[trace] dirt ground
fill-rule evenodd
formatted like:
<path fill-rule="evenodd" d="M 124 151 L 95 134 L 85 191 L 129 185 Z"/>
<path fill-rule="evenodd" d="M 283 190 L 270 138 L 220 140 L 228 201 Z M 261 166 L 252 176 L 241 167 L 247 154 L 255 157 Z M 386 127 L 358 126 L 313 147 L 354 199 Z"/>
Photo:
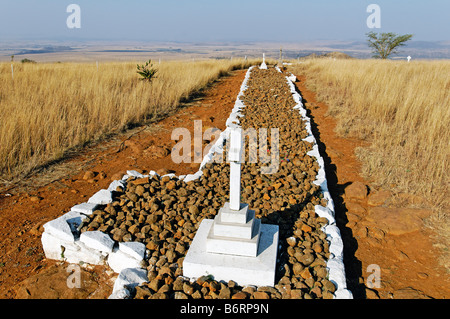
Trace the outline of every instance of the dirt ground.
<path fill-rule="evenodd" d="M 65 299 L 106 298 L 110 295 L 116 274 L 102 266 L 82 267 L 82 288 L 68 288 L 67 281 L 70 274 L 67 264 L 45 259 L 40 239 L 43 224 L 69 211 L 72 206 L 84 202 L 97 191 L 108 186 L 111 180 L 118 179 L 129 169 L 146 171 L 153 170 L 162 173 L 173 172 L 178 175 L 196 172 L 199 164 L 176 164 L 171 160 L 170 151 L 176 142 L 171 139 L 172 130 L 177 127 L 187 127 L 193 135 L 195 120 L 202 119 L 203 130 L 209 127 L 216 127 L 222 130 L 234 104 L 246 71 L 240 70 L 232 72 L 231 76 L 222 78 L 175 113 L 160 122 L 139 127 L 94 146 L 89 147 L 58 163 L 53 165 L 16 185 L 7 185 L 0 189 L 0 298 L 61 298 Z M 356 298 L 448 298 L 450 294 L 450 285 L 447 271 L 437 263 L 438 250 L 430 238 L 432 230 L 422 227 L 411 227 L 396 232 L 378 225 L 372 217 L 373 201 L 370 196 L 354 199 L 346 190 L 353 181 L 371 185 L 359 175 L 360 165 L 354 155 L 355 147 L 363 145 L 361 141 L 339 138 L 334 131 L 334 119 L 324 116 L 327 106 L 317 102 L 313 93 L 304 86 L 305 77 L 298 77 L 297 86 L 305 100 L 305 106 L 309 109 L 314 131 L 326 164 L 329 187 L 336 207 L 336 218 L 343 237 L 348 286 Z M 367 282 L 372 279 L 373 270 L 368 265 L 379 265 L 381 283 L 380 288 L 366 289 Z M 385 204 L 376 206 L 383 208 Z"/>
<path fill-rule="evenodd" d="M 107 188 L 111 180 L 118 179 L 130 169 L 146 171 L 153 170 L 163 174 L 172 172 L 178 175 L 197 172 L 199 164 L 189 163 L 174 164 L 171 158 L 170 151 L 176 142 L 171 139 L 172 130 L 177 127 L 188 128 L 193 136 L 194 132 L 194 120 L 202 120 L 202 131 L 211 126 L 224 131 L 226 121 L 233 107 L 245 74 L 246 70 L 233 71 L 230 76 L 222 78 L 181 108 L 174 114 L 159 122 L 134 129 L 107 141 L 88 148 L 57 164 L 52 166 L 13 188 L 9 185 L 0 191 L 0 298 L 106 298 L 111 294 L 115 276 L 112 272 L 105 272 L 105 266 L 89 267 L 82 272 L 82 289 L 67 289 L 67 281 L 69 274 L 66 264 L 45 259 L 40 239 L 43 224 L 69 211 L 72 206 L 87 201 L 94 193 L 103 188 Z"/>
<path fill-rule="evenodd" d="M 336 123 L 335 119 L 326 115 L 328 107 L 323 103 L 317 102 L 315 94 L 305 86 L 306 76 L 298 75 L 296 85 L 302 96 L 312 122 L 313 132 L 318 139 L 319 149 L 325 161 L 328 184 L 335 206 L 336 218 L 344 243 L 344 261 L 346 269 L 348 286 L 355 298 L 382 299 L 450 298 L 450 284 L 448 270 L 438 263 L 438 258 L 441 253 L 436 242 L 431 239 L 438 235 L 431 229 L 424 226 L 423 219 L 434 213 L 427 206 L 426 199 L 406 194 L 395 194 L 388 189 L 382 190 L 371 187 L 371 182 L 361 177 L 361 164 L 355 156 L 355 148 L 367 145 L 361 140 L 338 137 L 334 130 Z M 350 193 L 350 185 L 355 182 L 368 188 L 366 197 Z M 379 270 L 379 288 L 372 286 L 376 273 L 377 265 Z"/>

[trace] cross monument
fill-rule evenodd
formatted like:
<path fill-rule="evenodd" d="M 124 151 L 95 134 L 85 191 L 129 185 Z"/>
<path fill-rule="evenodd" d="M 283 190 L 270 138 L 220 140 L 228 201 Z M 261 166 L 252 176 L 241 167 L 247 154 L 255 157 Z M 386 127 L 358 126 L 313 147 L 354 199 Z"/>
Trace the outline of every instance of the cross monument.
<path fill-rule="evenodd" d="M 265 62 L 265 53 L 263 53 L 263 61 L 259 68 L 262 69 L 267 69 L 267 66 Z"/>
<path fill-rule="evenodd" d="M 230 199 L 220 209 L 214 219 L 204 219 L 201 223 L 185 258 L 183 262 L 183 275 L 192 278 L 197 278 L 204 275 L 212 275 L 217 280 L 232 280 L 241 285 L 274 286 L 279 229 L 277 225 L 263 224 L 255 216 L 255 212 L 249 209 L 249 205 L 240 202 L 241 165 L 243 150 L 242 128 L 230 128 L 228 158 L 230 165 Z"/>

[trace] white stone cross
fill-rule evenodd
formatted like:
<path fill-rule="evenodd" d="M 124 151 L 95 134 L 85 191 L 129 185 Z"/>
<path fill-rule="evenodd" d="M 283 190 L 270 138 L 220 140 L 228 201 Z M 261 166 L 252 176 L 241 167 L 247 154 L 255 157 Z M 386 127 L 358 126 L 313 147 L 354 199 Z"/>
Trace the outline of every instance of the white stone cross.
<path fill-rule="evenodd" d="M 267 66 L 265 62 L 265 53 L 263 53 L 263 61 L 261 65 L 260 64 L 260 69 L 267 69 Z"/>
<path fill-rule="evenodd" d="M 230 148 L 228 152 L 228 160 L 230 163 L 230 209 L 236 211 L 240 210 L 240 190 L 241 168 L 241 160 L 243 145 L 242 136 L 242 132 L 241 128 L 231 128 L 230 133 Z"/>
<path fill-rule="evenodd" d="M 277 225 L 262 224 L 260 219 L 256 218 L 255 211 L 249 209 L 249 205 L 240 202 L 240 189 L 241 161 L 243 161 L 244 147 L 242 130 L 238 127 L 229 127 L 230 136 L 227 142 L 228 154 L 227 158 L 230 162 L 230 200 L 223 205 L 214 219 L 203 219 L 190 246 L 183 263 L 183 276 L 195 279 L 205 275 L 213 275 L 215 280 L 226 281 L 232 280 L 241 285 L 274 286 L 278 244 L 279 229 Z"/>

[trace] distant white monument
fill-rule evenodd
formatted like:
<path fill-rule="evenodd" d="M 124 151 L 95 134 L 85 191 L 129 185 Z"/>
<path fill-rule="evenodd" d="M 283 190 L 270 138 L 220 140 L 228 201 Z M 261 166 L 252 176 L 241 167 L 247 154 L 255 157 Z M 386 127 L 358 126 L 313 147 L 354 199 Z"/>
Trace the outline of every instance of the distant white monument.
<path fill-rule="evenodd" d="M 411 58 L 411 56 L 408 56 L 407 58 L 407 62 L 410 62 Z"/>
<path fill-rule="evenodd" d="M 267 66 L 265 62 L 265 53 L 263 53 L 263 61 L 259 68 L 262 69 L 267 69 Z"/>
<path fill-rule="evenodd" d="M 230 128 L 230 148 L 228 152 L 228 159 L 230 163 L 230 201 L 225 203 L 214 219 L 203 219 L 183 262 L 183 275 L 192 278 L 196 278 L 206 275 L 212 275 L 215 280 L 234 281 L 241 285 L 274 286 L 275 282 L 275 272 L 279 230 L 277 225 L 261 224 L 260 220 L 255 218 L 255 212 L 249 209 L 248 204 L 240 203 L 241 161 L 243 150 L 242 128 Z"/>

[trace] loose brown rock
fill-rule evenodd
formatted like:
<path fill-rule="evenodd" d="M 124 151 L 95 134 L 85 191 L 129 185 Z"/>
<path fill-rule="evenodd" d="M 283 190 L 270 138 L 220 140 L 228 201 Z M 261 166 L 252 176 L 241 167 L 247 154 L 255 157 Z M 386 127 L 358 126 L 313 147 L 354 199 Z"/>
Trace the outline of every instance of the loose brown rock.
<path fill-rule="evenodd" d="M 219 299 L 230 299 L 231 293 L 230 289 L 227 287 L 222 287 L 222 288 L 219 293 Z"/>
<path fill-rule="evenodd" d="M 190 295 L 194 293 L 194 288 L 190 283 L 186 282 L 184 282 L 183 287 L 183 292 L 188 295 Z"/>
<path fill-rule="evenodd" d="M 353 183 L 346 187 L 345 190 L 345 197 L 349 199 L 359 199 L 361 200 L 366 198 L 368 193 L 367 186 L 364 184 L 360 182 L 353 182 Z"/>
<path fill-rule="evenodd" d="M 244 292 L 243 291 L 240 291 L 236 292 L 236 293 L 232 295 L 231 299 L 246 299 L 248 295 Z"/>
<path fill-rule="evenodd" d="M 251 299 L 270 299 L 269 295 L 267 293 L 259 291 L 257 291 L 252 294 Z"/>
<path fill-rule="evenodd" d="M 86 180 L 93 179 L 96 175 L 97 174 L 93 171 L 86 171 L 83 176 L 83 179 Z"/>

